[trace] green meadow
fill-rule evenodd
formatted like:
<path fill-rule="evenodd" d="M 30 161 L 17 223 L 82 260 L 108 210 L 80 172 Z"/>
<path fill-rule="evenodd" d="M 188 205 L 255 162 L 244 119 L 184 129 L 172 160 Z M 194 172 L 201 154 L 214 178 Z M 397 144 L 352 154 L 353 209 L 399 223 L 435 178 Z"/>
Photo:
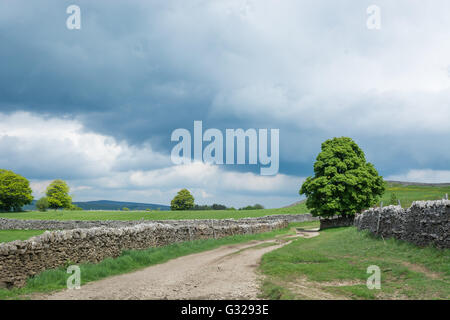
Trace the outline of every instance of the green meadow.
<path fill-rule="evenodd" d="M 232 218 L 237 219 L 249 217 L 259 217 L 267 215 L 284 214 L 298 214 L 307 213 L 308 210 L 303 202 L 298 205 L 286 208 L 251 210 L 222 210 L 184 211 L 85 211 L 49 210 L 45 212 L 32 211 L 12 213 L 0 213 L 0 217 L 4 218 L 50 220 L 137 220 L 141 219 L 148 220 L 192 219 L 225 219 Z"/>
<path fill-rule="evenodd" d="M 45 231 L 41 230 L 0 230 L 0 243 L 3 242 L 8 242 L 16 240 L 26 240 L 30 238 L 31 237 L 39 235 L 43 233 Z"/>
<path fill-rule="evenodd" d="M 265 254 L 262 259 L 260 270 L 266 277 L 262 287 L 262 297 L 270 299 L 450 299 L 450 249 L 438 249 L 431 247 L 421 248 L 411 244 L 394 239 L 386 239 L 376 238 L 365 232 L 359 232 L 353 227 L 322 230 L 319 236 L 307 239 L 301 238 L 281 248 Z M 366 282 L 369 276 L 367 268 L 374 265 L 380 267 L 381 283 L 381 289 L 371 289 L 367 287 Z"/>
<path fill-rule="evenodd" d="M 391 200 L 392 194 L 394 194 L 396 198 L 400 200 L 402 207 L 406 208 L 410 206 L 413 201 L 420 200 L 438 200 L 443 198 L 445 194 L 450 194 L 450 185 L 444 186 L 431 186 L 411 185 L 407 186 L 397 183 L 388 182 L 386 191 L 383 196 L 381 200 L 384 205 L 389 205 Z"/>

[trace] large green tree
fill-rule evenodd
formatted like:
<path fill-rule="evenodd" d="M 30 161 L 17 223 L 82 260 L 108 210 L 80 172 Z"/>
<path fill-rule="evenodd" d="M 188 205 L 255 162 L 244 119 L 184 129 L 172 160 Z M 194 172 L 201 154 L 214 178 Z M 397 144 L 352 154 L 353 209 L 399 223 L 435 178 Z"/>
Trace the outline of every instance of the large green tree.
<path fill-rule="evenodd" d="M 69 187 L 65 181 L 57 179 L 55 180 L 47 187 L 46 194 L 49 208 L 55 209 L 64 208 L 70 208 L 72 203 L 72 199 L 68 192 L 70 191 Z"/>
<path fill-rule="evenodd" d="M 33 199 L 32 191 L 29 185 L 29 181 L 25 178 L 13 172 L 8 170 L 0 169 L 0 211 L 20 211 L 23 206 L 31 203 Z"/>
<path fill-rule="evenodd" d="M 173 199 L 171 202 L 171 210 L 188 210 L 194 207 L 194 198 L 191 194 L 187 189 L 181 189 Z"/>
<path fill-rule="evenodd" d="M 313 215 L 327 217 L 335 215 L 344 216 L 351 216 L 358 212 L 375 204 L 383 193 L 385 189 L 385 184 L 382 177 L 378 173 L 374 166 L 366 161 L 364 153 L 352 139 L 347 137 L 340 137 L 327 140 L 322 144 L 321 151 L 317 157 L 314 167 L 314 177 L 308 177 L 302 186 L 299 193 L 307 195 L 306 205 Z"/>

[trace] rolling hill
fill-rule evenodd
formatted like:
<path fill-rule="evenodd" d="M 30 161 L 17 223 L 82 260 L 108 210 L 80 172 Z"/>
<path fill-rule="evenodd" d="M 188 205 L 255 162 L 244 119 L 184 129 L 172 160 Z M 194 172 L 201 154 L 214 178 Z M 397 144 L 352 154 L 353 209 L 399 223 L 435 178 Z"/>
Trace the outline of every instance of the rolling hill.
<path fill-rule="evenodd" d="M 120 210 L 125 207 L 131 210 L 144 210 L 148 209 L 165 211 L 170 210 L 170 206 L 157 204 L 140 203 L 130 202 L 126 202 L 106 200 L 96 200 L 98 201 L 73 202 L 73 204 L 85 210 Z M 37 201 L 33 200 L 32 204 L 23 207 L 23 210 L 36 210 L 35 204 Z"/>

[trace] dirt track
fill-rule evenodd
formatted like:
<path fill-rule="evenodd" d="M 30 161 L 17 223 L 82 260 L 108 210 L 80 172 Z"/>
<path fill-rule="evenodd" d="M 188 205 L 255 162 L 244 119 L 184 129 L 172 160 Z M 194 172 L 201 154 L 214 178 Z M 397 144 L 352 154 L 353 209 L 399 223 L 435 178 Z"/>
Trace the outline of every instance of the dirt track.
<path fill-rule="evenodd" d="M 33 297 L 39 299 L 139 299 L 257 299 L 259 284 L 259 276 L 256 271 L 258 265 L 263 254 L 278 248 L 288 243 L 287 240 L 277 239 L 278 240 L 257 241 L 221 247 L 213 250 L 181 257 L 131 273 L 111 277 L 86 284 L 78 290 L 66 290 L 47 295 Z"/>

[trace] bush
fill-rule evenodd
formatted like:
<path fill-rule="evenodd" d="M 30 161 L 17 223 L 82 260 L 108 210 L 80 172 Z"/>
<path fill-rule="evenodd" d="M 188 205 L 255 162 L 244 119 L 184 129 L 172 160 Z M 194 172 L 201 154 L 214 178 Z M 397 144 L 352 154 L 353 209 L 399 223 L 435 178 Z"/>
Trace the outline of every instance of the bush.
<path fill-rule="evenodd" d="M 352 139 L 345 137 L 329 139 L 324 142 L 314 165 L 314 177 L 308 177 L 298 193 L 307 195 L 306 205 L 314 216 L 322 216 L 327 217 L 335 215 L 345 216 L 346 215 L 352 215 L 374 205 L 382 195 L 385 189 L 385 184 L 382 177 L 378 175 L 378 173 L 374 166 L 366 161 L 364 153 Z"/>
<path fill-rule="evenodd" d="M 8 170 L 0 169 L 0 211 L 20 211 L 24 205 L 31 204 L 32 200 L 33 200 L 32 191 L 29 185 L 29 181 L 25 178 L 13 172 Z"/>
<path fill-rule="evenodd" d="M 130 211 L 130 209 L 126 207 L 124 207 L 123 206 L 122 211 Z"/>
<path fill-rule="evenodd" d="M 41 197 L 36 203 L 36 207 L 39 211 L 44 212 L 49 208 L 49 205 L 47 197 Z"/>
<path fill-rule="evenodd" d="M 73 204 L 70 204 L 72 205 L 65 209 L 72 211 L 83 211 L 83 209 L 82 208 L 77 206 Z"/>
<path fill-rule="evenodd" d="M 243 207 L 238 210 L 257 210 L 264 209 L 264 206 L 263 206 L 259 204 L 255 204 L 254 206 L 248 205 L 250 206 Z"/>
<path fill-rule="evenodd" d="M 187 189 L 181 189 L 173 199 L 171 202 L 171 210 L 188 210 L 194 207 L 194 198 L 191 194 Z"/>

